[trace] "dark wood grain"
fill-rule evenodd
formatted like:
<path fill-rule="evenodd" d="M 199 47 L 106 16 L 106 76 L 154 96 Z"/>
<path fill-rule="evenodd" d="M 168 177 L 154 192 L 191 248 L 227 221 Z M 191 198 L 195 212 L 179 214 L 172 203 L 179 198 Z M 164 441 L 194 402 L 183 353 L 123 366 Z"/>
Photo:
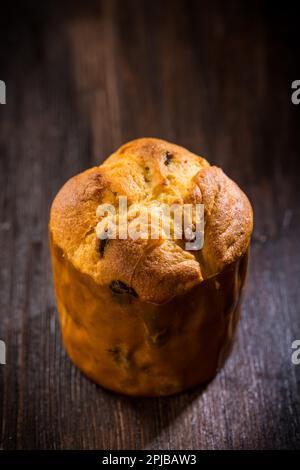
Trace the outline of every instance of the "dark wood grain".
<path fill-rule="evenodd" d="M 300 338 L 300 272 L 299 251 L 300 229 L 299 166 L 300 150 L 299 125 L 300 108 L 291 104 L 291 81 L 300 79 L 297 19 L 292 5 L 285 10 L 261 3 L 234 2 L 150 1 L 85 1 L 22 2 L 22 6 L 10 6 L 0 20 L 0 78 L 7 84 L 7 105 L 0 105 L 0 254 L 0 338 L 7 344 L 7 364 L 0 367 L 0 447 L 4 449 L 233 449 L 300 448 L 300 367 L 291 363 L 291 342 Z M 171 140 L 201 154 L 219 166 L 245 190 L 254 205 L 255 223 L 249 275 L 237 337 L 231 356 L 217 377 L 206 387 L 170 398 L 154 399 L 130 399 L 103 390 L 86 379 L 70 362 L 62 346 L 53 292 L 47 235 L 48 212 L 52 199 L 60 187 L 69 177 L 102 160 L 122 143 L 139 136 L 155 136 Z"/>

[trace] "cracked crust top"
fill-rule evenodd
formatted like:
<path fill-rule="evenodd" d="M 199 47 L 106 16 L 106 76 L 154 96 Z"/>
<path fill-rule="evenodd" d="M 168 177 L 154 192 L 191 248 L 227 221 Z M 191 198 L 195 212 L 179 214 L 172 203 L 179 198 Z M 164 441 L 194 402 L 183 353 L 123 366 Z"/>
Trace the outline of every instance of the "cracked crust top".
<path fill-rule="evenodd" d="M 252 208 L 246 196 L 234 182 L 225 175 L 221 169 L 210 165 L 206 160 L 178 146 L 162 140 L 150 138 L 141 138 L 125 144 L 105 161 L 101 166 L 92 168 L 68 180 L 56 196 L 51 209 L 49 229 L 51 241 L 61 253 L 76 269 L 92 278 L 97 285 L 109 286 L 117 280 L 132 289 L 142 301 L 161 304 L 186 291 L 221 271 L 244 254 L 248 247 L 252 230 Z M 204 245 L 202 250 L 189 252 L 185 250 L 181 240 L 109 240 L 102 249 L 102 257 L 97 245 L 95 231 L 97 223 L 96 211 L 98 204 L 109 203 L 117 205 L 117 197 L 125 195 L 128 199 L 128 204 L 139 203 L 155 200 L 169 204 L 200 203 L 204 204 Z"/>

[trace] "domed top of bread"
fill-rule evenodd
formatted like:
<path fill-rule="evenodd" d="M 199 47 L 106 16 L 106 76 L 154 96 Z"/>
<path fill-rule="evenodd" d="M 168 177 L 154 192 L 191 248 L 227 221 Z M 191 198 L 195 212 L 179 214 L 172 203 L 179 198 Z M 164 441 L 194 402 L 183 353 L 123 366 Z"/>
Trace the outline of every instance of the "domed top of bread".
<path fill-rule="evenodd" d="M 181 147 L 162 140 L 151 138 L 141 138 L 125 144 L 108 158 L 102 165 L 87 170 L 69 179 L 58 193 L 52 205 L 49 228 L 51 241 L 60 251 L 62 256 L 84 275 L 93 279 L 97 286 L 111 286 L 114 282 L 127 287 L 143 301 L 158 304 L 165 302 L 177 295 L 183 294 L 196 285 L 217 274 L 244 254 L 248 247 L 252 230 L 252 208 L 247 198 L 240 188 L 218 168 L 209 164 L 206 160 Z M 204 247 L 198 251 L 187 251 L 182 240 L 148 240 L 116 239 L 107 241 L 102 256 L 96 244 L 96 228 L 98 221 L 96 210 L 99 205 L 105 203 L 117 205 L 118 196 L 127 196 L 129 204 L 145 204 L 155 200 L 167 204 L 204 203 Z"/>

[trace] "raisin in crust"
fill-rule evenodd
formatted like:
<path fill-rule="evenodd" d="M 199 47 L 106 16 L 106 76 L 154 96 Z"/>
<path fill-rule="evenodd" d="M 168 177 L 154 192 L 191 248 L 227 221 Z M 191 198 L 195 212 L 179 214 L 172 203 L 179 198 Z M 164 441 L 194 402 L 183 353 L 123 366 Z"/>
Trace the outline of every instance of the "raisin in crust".
<path fill-rule="evenodd" d="M 49 230 L 55 288 L 63 338 L 67 350 L 74 363 L 88 376 L 105 387 L 124 394 L 156 396 L 176 393 L 212 378 L 224 361 L 230 347 L 239 315 L 240 296 L 246 273 L 250 238 L 252 230 L 252 208 L 247 198 L 237 185 L 218 168 L 210 165 L 206 160 L 176 145 L 157 139 L 143 138 L 125 144 L 100 166 L 92 168 L 70 179 L 58 193 L 51 207 Z M 100 245 L 95 242 L 95 231 L 97 223 L 96 209 L 99 204 L 108 203 L 117 204 L 117 196 L 126 195 L 129 203 L 145 204 L 154 200 L 170 204 L 203 203 L 205 212 L 205 233 L 203 250 L 187 252 L 180 240 L 111 240 Z"/>

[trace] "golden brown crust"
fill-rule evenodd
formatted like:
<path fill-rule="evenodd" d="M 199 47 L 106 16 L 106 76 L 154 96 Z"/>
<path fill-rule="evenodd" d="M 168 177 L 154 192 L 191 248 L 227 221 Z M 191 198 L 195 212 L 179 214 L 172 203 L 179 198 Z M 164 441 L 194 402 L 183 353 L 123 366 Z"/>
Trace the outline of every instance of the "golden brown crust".
<path fill-rule="evenodd" d="M 102 164 L 70 179 L 59 192 L 52 205 L 49 230 L 55 289 L 64 343 L 72 360 L 85 374 L 103 386 L 121 393 L 152 396 L 173 394 L 211 379 L 222 365 L 231 345 L 239 314 L 239 305 L 242 287 L 245 279 L 252 222 L 252 209 L 246 196 L 220 169 L 209 165 L 207 161 L 180 147 L 158 139 L 138 139 L 123 146 Z M 96 208 L 103 203 L 117 204 L 117 196 L 127 195 L 129 203 L 145 204 L 153 202 L 173 204 L 203 203 L 205 211 L 205 227 L 204 248 L 199 251 L 187 252 L 183 240 L 110 240 L 103 246 L 96 242 Z"/>
<path fill-rule="evenodd" d="M 247 197 L 233 181 L 225 175 L 221 169 L 213 166 L 205 169 L 196 175 L 195 179 L 202 195 L 202 202 L 204 205 L 205 221 L 204 242 L 203 249 L 200 254 L 201 263 L 205 277 L 211 276 L 221 271 L 229 264 L 235 261 L 244 254 L 249 244 L 253 226 L 253 216 L 252 209 Z"/>
<path fill-rule="evenodd" d="M 213 276 L 238 259 L 247 250 L 252 229 L 252 209 L 246 196 L 220 169 L 210 166 L 206 160 L 176 145 L 157 139 L 136 139 L 124 145 L 106 160 L 103 165 L 88 170 L 70 179 L 59 192 L 52 205 L 49 229 L 53 244 L 61 250 L 63 255 L 78 270 L 91 278 L 98 286 L 109 286 L 113 280 L 118 279 L 134 289 L 141 300 L 157 304 L 163 303 L 180 294 L 185 293 L 208 277 Z M 144 241 L 122 240 L 110 240 L 105 250 L 105 256 L 100 257 L 95 244 L 95 230 L 97 222 L 96 209 L 100 203 L 115 203 L 119 195 L 127 195 L 129 204 L 153 200 L 169 203 L 199 202 L 204 204 L 205 212 L 205 237 L 204 248 L 199 252 L 188 252 L 175 240 Z"/>

